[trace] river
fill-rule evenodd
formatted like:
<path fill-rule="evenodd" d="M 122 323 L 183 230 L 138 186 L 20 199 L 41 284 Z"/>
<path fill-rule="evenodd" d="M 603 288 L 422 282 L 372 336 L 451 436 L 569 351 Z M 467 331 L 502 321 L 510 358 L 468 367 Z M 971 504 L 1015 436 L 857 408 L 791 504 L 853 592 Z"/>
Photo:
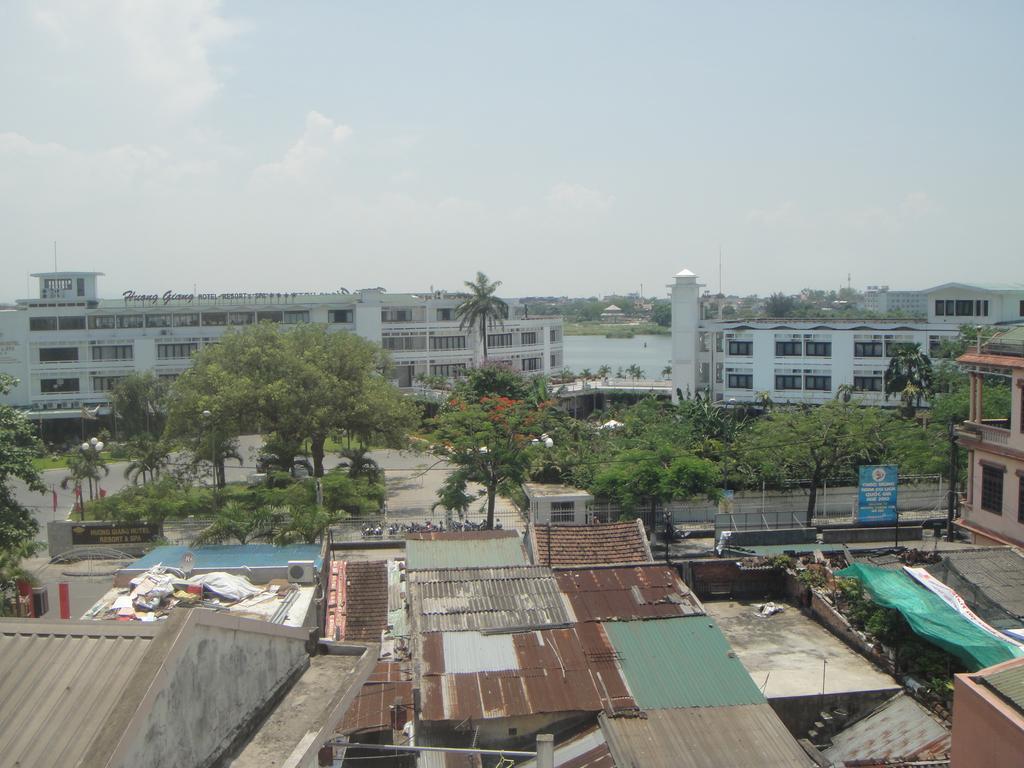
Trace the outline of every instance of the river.
<path fill-rule="evenodd" d="M 663 335 L 638 335 L 629 339 L 598 336 L 573 336 L 565 335 L 563 339 L 564 366 L 577 373 L 587 367 L 594 373 L 603 365 L 611 366 L 613 376 L 619 367 L 627 368 L 634 363 L 644 370 L 644 378 L 651 380 L 663 379 L 662 370 L 671 362 L 671 337 Z"/>

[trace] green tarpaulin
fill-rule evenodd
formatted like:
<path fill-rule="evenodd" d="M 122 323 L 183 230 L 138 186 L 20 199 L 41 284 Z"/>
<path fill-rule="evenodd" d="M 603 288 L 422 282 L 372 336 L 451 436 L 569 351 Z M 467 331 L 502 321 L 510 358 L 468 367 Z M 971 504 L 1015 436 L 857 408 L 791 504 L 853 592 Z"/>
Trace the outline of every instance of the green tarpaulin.
<path fill-rule="evenodd" d="M 963 661 L 971 672 L 1024 655 L 1017 646 L 993 636 L 967 619 L 936 595 L 916 582 L 904 572 L 888 570 L 867 564 L 856 563 L 838 572 L 836 576 L 859 579 L 875 604 L 900 611 L 915 633 L 947 651 Z"/>

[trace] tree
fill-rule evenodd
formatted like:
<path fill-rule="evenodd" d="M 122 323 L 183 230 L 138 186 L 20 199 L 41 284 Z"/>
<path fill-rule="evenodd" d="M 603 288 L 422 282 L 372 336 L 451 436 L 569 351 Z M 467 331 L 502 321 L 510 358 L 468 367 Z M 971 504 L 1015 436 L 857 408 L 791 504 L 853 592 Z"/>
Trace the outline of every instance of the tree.
<path fill-rule="evenodd" d="M 266 507 L 252 510 L 235 501 L 230 501 L 221 507 L 212 522 L 194 539 L 193 546 L 221 543 L 234 540 L 243 545 L 255 539 L 270 539 L 275 536 L 282 522 L 283 515 L 280 509 Z"/>
<path fill-rule="evenodd" d="M 855 476 L 858 465 L 874 463 L 875 459 L 887 455 L 893 433 L 891 416 L 877 408 L 860 408 L 855 404 L 833 400 L 816 407 L 776 410 L 760 419 L 737 440 L 736 451 L 740 472 L 756 485 L 764 481 L 776 487 L 785 487 L 785 481 L 801 480 L 809 482 L 806 524 L 811 526 L 816 508 L 817 488 L 826 480 L 849 480 Z"/>
<path fill-rule="evenodd" d="M 309 506 L 297 508 L 285 508 L 281 510 L 283 522 L 283 526 L 274 539 L 278 545 L 286 545 L 295 543 L 316 544 L 321 540 L 326 530 L 332 525 L 348 517 L 348 513 L 341 511 L 332 511 L 320 506 Z"/>
<path fill-rule="evenodd" d="M 601 379 L 607 379 L 613 370 L 609 365 L 605 364 L 598 368 L 596 376 Z"/>
<path fill-rule="evenodd" d="M 644 377 L 645 373 L 643 369 L 639 365 L 634 363 L 629 366 L 625 371 L 634 382 Z"/>
<path fill-rule="evenodd" d="M 21 567 L 21 560 L 35 554 L 41 546 L 35 539 L 40 526 L 29 509 L 18 502 L 11 484 L 15 478 L 25 483 L 30 490 L 43 493 L 46 489 L 32 461 L 41 446 L 34 428 L 21 412 L 8 405 L 0 404 L 0 613 L 7 604 L 6 598 L 15 591 L 15 581 L 28 576 Z M 0 374 L 0 395 L 6 395 L 17 381 L 6 374 Z"/>
<path fill-rule="evenodd" d="M 543 433 L 547 406 L 535 407 L 523 401 L 500 396 L 485 396 L 476 401 L 455 399 L 435 418 L 433 440 L 438 446 L 435 453 L 456 466 L 455 470 L 449 475 L 438 494 L 440 499 L 463 498 L 469 482 L 481 483 L 486 497 L 487 528 L 493 527 L 497 493 L 512 493 L 526 478 L 530 465 L 531 442 Z"/>
<path fill-rule="evenodd" d="M 61 480 L 60 484 L 62 488 L 74 487 L 83 519 L 84 519 L 84 500 L 81 496 L 81 490 L 83 482 L 87 484 L 90 501 L 96 498 L 99 481 L 105 476 L 109 474 L 109 469 L 101 452 L 91 448 L 75 448 L 67 455 L 67 468 L 70 474 Z"/>
<path fill-rule="evenodd" d="M 932 388 L 932 367 L 930 359 L 925 355 L 918 344 L 899 344 L 893 349 L 890 361 L 884 377 L 885 398 L 888 400 L 891 395 L 899 395 L 903 403 L 904 409 L 911 416 L 915 409 L 920 407 L 922 400 L 930 395 Z"/>
<path fill-rule="evenodd" d="M 593 372 L 588 368 L 584 368 L 579 372 L 579 377 L 585 381 L 591 380 L 594 376 Z"/>
<path fill-rule="evenodd" d="M 116 385 L 112 392 L 111 399 L 116 421 L 118 435 L 122 437 L 132 437 L 145 434 L 156 437 L 162 433 L 166 417 L 167 383 L 150 371 L 129 374 Z"/>
<path fill-rule="evenodd" d="M 670 379 L 672 375 L 673 368 L 670 364 L 663 367 L 661 374 L 664 379 Z"/>
<path fill-rule="evenodd" d="M 484 273 L 478 272 L 475 281 L 466 281 L 465 285 L 470 291 L 469 297 L 456 308 L 455 315 L 460 321 L 460 329 L 478 327 L 483 346 L 483 361 L 487 361 L 487 329 L 508 318 L 508 304 L 494 295 L 502 281 L 490 282 Z"/>
<path fill-rule="evenodd" d="M 654 303 L 651 318 L 653 322 L 662 327 L 671 327 L 671 303 L 667 301 L 659 301 Z"/>
<path fill-rule="evenodd" d="M 343 459 L 339 466 L 347 468 L 349 477 L 355 478 L 364 477 L 373 482 L 380 481 L 383 473 L 378 463 L 368 455 L 368 450 L 365 446 L 351 449 L 344 449 L 339 452 Z"/>
<path fill-rule="evenodd" d="M 793 297 L 787 296 L 780 292 L 771 294 L 765 303 L 765 315 L 770 318 L 783 318 L 791 316 L 797 308 L 797 302 Z"/>
<path fill-rule="evenodd" d="M 143 483 L 156 480 L 168 462 L 168 452 L 163 442 L 148 435 L 142 435 L 128 442 L 127 450 L 131 460 L 124 472 L 124 477 L 134 484 L 138 484 L 141 478 Z"/>

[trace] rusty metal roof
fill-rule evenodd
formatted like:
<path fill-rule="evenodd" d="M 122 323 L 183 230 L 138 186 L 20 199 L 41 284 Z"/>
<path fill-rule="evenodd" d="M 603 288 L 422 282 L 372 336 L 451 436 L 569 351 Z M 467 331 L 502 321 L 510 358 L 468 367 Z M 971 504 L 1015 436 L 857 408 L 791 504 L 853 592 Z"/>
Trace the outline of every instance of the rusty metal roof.
<path fill-rule="evenodd" d="M 917 758 L 925 759 L 947 755 L 950 748 L 950 732 L 927 710 L 910 697 L 901 693 L 881 705 L 870 714 L 837 734 L 832 740 L 832 745 L 822 753 L 827 759 L 836 763 L 903 759 L 910 760 Z"/>
<path fill-rule="evenodd" d="M 608 717 L 603 714 L 599 716 L 599 722 L 616 765 L 625 768 L 722 768 L 810 768 L 815 765 L 767 703 L 735 706 L 653 710 L 645 713 L 645 717 Z"/>
<path fill-rule="evenodd" d="M 550 570 L 539 566 L 514 566 L 516 567 L 449 569 L 409 571 L 409 597 L 415 628 L 419 631 L 516 629 L 570 624 L 571 620 L 565 601 Z"/>
<path fill-rule="evenodd" d="M 576 621 L 599 621 L 666 618 L 704 614 L 704 608 L 671 567 L 657 564 L 639 564 L 635 566 L 561 570 L 556 573 L 557 584 L 568 599 Z"/>
<path fill-rule="evenodd" d="M 421 682 L 422 720 L 433 721 L 501 718 L 553 712 L 616 712 L 635 709 L 635 704 L 616 665 L 614 652 L 599 624 L 593 623 L 566 628 L 509 634 L 514 648 L 514 658 L 505 656 L 509 669 L 498 670 L 485 657 L 477 657 L 486 671 L 452 672 L 448 669 L 466 669 L 471 666 L 465 659 L 447 661 L 445 654 L 444 633 L 430 633 L 423 637 L 424 672 Z"/>
<path fill-rule="evenodd" d="M 553 567 L 574 567 L 651 562 L 652 556 L 642 522 L 638 519 L 632 522 L 583 525 L 531 525 L 529 535 L 534 562 Z"/>
<path fill-rule="evenodd" d="M 477 567 L 526 565 L 530 562 L 518 533 L 514 531 L 496 530 L 490 531 L 412 533 L 407 535 L 406 550 L 407 569 L 470 568 Z"/>
<path fill-rule="evenodd" d="M 346 712 L 338 732 L 344 734 L 382 730 L 391 730 L 393 724 L 403 724 L 405 720 L 410 717 L 413 700 L 411 672 L 406 666 L 395 663 L 379 662 Z M 399 707 L 397 722 L 392 721 L 392 706 Z"/>

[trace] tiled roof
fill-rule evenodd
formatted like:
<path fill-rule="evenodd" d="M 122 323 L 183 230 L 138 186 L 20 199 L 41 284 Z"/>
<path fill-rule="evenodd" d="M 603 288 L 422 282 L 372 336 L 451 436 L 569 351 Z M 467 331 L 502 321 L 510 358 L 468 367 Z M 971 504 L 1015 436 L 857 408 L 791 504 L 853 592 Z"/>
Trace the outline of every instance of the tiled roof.
<path fill-rule="evenodd" d="M 553 567 L 571 567 L 652 562 L 652 557 L 642 522 L 638 519 L 633 522 L 598 524 L 582 526 L 560 525 L 532 525 L 530 531 L 532 552 L 536 563 Z"/>
<path fill-rule="evenodd" d="M 506 669 L 498 670 L 486 653 L 475 658 L 482 670 L 450 673 L 447 668 L 468 669 L 474 665 L 463 659 L 446 660 L 445 633 L 429 633 L 423 637 L 424 674 L 421 680 L 422 719 L 430 721 L 501 718 L 560 712 L 618 712 L 635 708 L 635 704 L 615 664 L 614 652 L 599 624 L 591 623 L 567 628 L 520 633 L 509 636 L 513 653 L 501 653 Z"/>
<path fill-rule="evenodd" d="M 950 732 L 924 708 L 910 697 L 900 693 L 880 706 L 867 716 L 835 735 L 832 740 L 832 745 L 822 753 L 829 760 L 835 763 L 900 759 L 926 759 L 947 754 L 950 747 Z"/>
<path fill-rule="evenodd" d="M 326 636 L 331 639 L 379 643 L 388 622 L 388 567 L 386 561 L 333 561 L 331 566 L 328 588 L 328 600 Z"/>
<path fill-rule="evenodd" d="M 657 564 L 643 564 L 630 567 L 613 567 L 561 570 L 555 573 L 559 586 L 568 599 L 576 621 L 603 621 L 678 617 L 704 614 L 703 608 L 698 600 L 683 583 L 673 568 Z"/>
<path fill-rule="evenodd" d="M 653 710 L 641 718 L 615 718 L 599 715 L 599 722 L 616 765 L 649 768 L 808 768 L 815 765 L 767 703 L 732 706 Z"/>
<path fill-rule="evenodd" d="M 477 567 L 527 565 L 529 561 L 517 531 L 487 531 L 408 534 L 406 546 L 406 563 L 408 569 L 472 568 Z"/>
<path fill-rule="evenodd" d="M 763 703 L 765 699 L 714 620 L 709 615 L 648 621 L 608 622 L 602 625 L 617 654 L 620 666 L 639 707 L 646 709 L 690 707 L 713 707 Z"/>
<path fill-rule="evenodd" d="M 571 620 L 563 597 L 550 569 L 538 566 L 516 566 L 499 568 L 476 568 L 409 571 L 409 594 L 412 617 L 417 631 L 517 629 L 569 624 Z"/>

